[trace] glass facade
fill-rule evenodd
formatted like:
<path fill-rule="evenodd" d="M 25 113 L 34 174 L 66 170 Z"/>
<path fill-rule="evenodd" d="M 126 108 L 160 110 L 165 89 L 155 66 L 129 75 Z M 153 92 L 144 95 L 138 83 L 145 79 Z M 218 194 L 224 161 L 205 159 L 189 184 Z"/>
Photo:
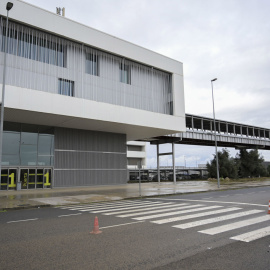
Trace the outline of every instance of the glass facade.
<path fill-rule="evenodd" d="M 50 127 L 44 126 L 4 122 L 3 141 L 2 167 L 1 174 L 1 181 L 0 190 L 30 189 L 43 188 L 51 188 L 53 167 L 54 165 L 54 129 Z"/>
<path fill-rule="evenodd" d="M 24 124 L 4 123 L 3 142 L 3 147 L 2 166 L 53 166 L 54 160 L 54 139 L 53 130 L 50 128 L 28 125 Z"/>

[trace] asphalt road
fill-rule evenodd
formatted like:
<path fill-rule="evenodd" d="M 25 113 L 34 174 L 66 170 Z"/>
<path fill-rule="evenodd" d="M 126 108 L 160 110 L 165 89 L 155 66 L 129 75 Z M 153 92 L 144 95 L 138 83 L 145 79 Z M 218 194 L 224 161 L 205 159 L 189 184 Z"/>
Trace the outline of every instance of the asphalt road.
<path fill-rule="evenodd" d="M 270 187 L 244 189 L 150 198 L 139 200 L 129 200 L 68 207 L 47 208 L 12 211 L 0 213 L 0 269 L 6 269 L 141 269 L 226 269 L 263 270 L 270 269 L 270 217 L 268 213 L 268 203 L 270 199 Z M 98 217 L 101 234 L 89 234 L 93 229 L 95 216 Z"/>

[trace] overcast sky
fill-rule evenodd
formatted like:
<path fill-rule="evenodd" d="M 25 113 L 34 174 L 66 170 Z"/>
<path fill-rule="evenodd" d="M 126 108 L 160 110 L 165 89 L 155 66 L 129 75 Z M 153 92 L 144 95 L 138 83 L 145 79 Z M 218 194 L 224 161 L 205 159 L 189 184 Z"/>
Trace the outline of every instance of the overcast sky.
<path fill-rule="evenodd" d="M 218 78 L 214 83 L 216 118 L 224 120 L 270 128 L 270 0 L 90 0 L 27 0 L 25 1 L 50 11 L 55 12 L 56 7 L 66 7 L 66 17 L 162 54 L 182 62 L 184 67 L 184 80 L 186 113 L 212 117 L 211 79 Z M 176 165 L 181 166 L 185 164 L 189 166 L 205 163 L 213 157 L 214 147 L 203 147 L 176 145 Z M 156 167 L 156 151 L 154 146 L 148 146 L 148 167 Z M 161 165 L 171 165 L 171 157 L 164 155 L 161 159 Z M 260 151 L 266 160 L 270 160 L 270 153 L 266 151 Z M 228 149 L 233 157 L 238 152 L 233 149 Z M 167 151 L 169 146 L 162 146 L 161 151 Z"/>

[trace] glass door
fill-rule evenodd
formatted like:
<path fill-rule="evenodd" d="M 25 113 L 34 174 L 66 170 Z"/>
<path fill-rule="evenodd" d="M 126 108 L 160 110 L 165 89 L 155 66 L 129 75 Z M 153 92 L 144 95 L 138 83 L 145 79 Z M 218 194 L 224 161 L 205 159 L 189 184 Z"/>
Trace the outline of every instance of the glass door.
<path fill-rule="evenodd" d="M 14 190 L 16 189 L 17 181 L 17 169 L 15 169 L 9 168 L 11 169 L 8 169 L 9 180 L 8 189 L 10 190 Z"/>
<path fill-rule="evenodd" d="M 52 170 L 51 168 L 24 168 L 20 170 L 21 189 L 32 189 L 47 188 L 51 188 Z"/>
<path fill-rule="evenodd" d="M 21 188 L 24 189 L 28 189 L 28 169 L 22 169 L 20 170 L 20 174 Z"/>
<path fill-rule="evenodd" d="M 52 169 L 48 168 L 45 168 L 43 174 L 43 178 L 44 188 L 51 188 L 52 171 Z"/>
<path fill-rule="evenodd" d="M 17 185 L 17 169 L 15 168 L 8 168 L 10 169 L 5 169 L 1 170 L 1 185 L 0 189 L 3 190 L 15 190 Z"/>
<path fill-rule="evenodd" d="M 1 190 L 8 190 L 8 169 L 2 169 L 1 172 Z"/>
<path fill-rule="evenodd" d="M 28 180 L 28 189 L 35 189 L 36 187 L 36 169 L 29 169 Z"/>
<path fill-rule="evenodd" d="M 43 176 L 44 178 L 43 174 L 44 176 L 43 171 L 45 169 L 37 169 L 37 173 L 36 178 L 37 176 L 36 188 L 43 188 Z"/>

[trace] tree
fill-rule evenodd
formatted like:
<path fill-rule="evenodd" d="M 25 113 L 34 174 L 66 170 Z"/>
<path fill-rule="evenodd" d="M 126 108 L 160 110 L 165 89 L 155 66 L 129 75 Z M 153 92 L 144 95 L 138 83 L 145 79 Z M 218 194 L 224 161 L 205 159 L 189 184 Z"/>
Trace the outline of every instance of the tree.
<path fill-rule="evenodd" d="M 237 164 L 234 159 L 235 158 L 230 157 L 229 153 L 227 149 L 222 149 L 222 151 L 218 151 L 219 171 L 219 173 L 220 177 L 225 178 L 227 177 L 232 178 L 237 178 L 238 174 L 237 173 L 238 169 Z M 217 178 L 216 160 L 216 156 L 215 154 L 213 160 L 210 161 L 210 163 L 207 163 L 207 168 L 209 177 L 216 178 Z"/>
<path fill-rule="evenodd" d="M 265 176 L 267 175 L 267 171 L 265 167 L 263 165 L 264 160 L 262 156 L 259 153 L 257 149 L 248 151 L 245 149 L 241 149 L 239 154 L 238 154 L 236 159 L 238 160 L 239 166 L 239 176 L 242 177 L 256 177 Z"/>
<path fill-rule="evenodd" d="M 270 165 L 268 165 L 267 170 L 268 176 L 270 176 Z"/>

